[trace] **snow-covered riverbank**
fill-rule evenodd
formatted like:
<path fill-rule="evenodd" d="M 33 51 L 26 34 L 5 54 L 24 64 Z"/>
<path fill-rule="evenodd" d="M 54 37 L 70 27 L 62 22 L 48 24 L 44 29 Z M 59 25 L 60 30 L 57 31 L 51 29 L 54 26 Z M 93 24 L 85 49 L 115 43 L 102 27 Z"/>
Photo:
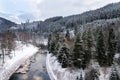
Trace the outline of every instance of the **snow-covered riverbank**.
<path fill-rule="evenodd" d="M 0 80 L 8 80 L 13 73 L 17 70 L 22 63 L 24 63 L 24 61 L 34 55 L 38 50 L 38 48 L 32 45 L 28 44 L 27 46 L 25 45 L 21 47 L 20 48 L 21 44 L 21 43 L 16 44 L 20 46 L 15 50 L 15 53 L 16 57 L 15 55 L 12 59 L 8 59 L 1 69 L 0 70 Z"/>
<path fill-rule="evenodd" d="M 51 80 L 57 80 L 57 78 L 55 74 L 53 73 L 50 62 L 49 59 L 50 61 L 50 56 L 51 55 L 47 54 L 46 61 L 46 65 L 47 71 L 49 75 Z"/>
<path fill-rule="evenodd" d="M 29 57 L 25 62 L 21 64 L 19 68 L 15 73 L 25 74 L 29 71 L 30 61 L 31 61 Z"/>

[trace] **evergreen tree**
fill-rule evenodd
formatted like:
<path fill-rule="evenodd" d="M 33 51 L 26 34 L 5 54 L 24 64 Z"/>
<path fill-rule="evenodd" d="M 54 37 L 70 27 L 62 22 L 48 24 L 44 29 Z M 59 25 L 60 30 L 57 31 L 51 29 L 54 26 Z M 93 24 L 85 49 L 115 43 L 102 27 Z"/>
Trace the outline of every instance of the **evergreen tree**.
<path fill-rule="evenodd" d="M 54 54 L 56 56 L 58 52 L 60 46 L 59 45 L 59 39 L 60 41 L 59 33 L 56 32 L 51 35 L 51 33 L 48 38 L 48 48 L 49 52 Z"/>
<path fill-rule="evenodd" d="M 80 79 L 78 80 L 83 80 L 82 73 L 80 75 Z"/>
<path fill-rule="evenodd" d="M 51 34 L 49 34 L 48 39 L 48 51 L 52 51 L 50 50 L 51 48 Z"/>
<path fill-rule="evenodd" d="M 50 53 L 53 53 L 55 56 L 55 52 L 54 54 L 55 50 L 55 45 L 56 47 L 55 41 L 52 41 L 50 47 Z"/>
<path fill-rule="evenodd" d="M 70 40 L 70 33 L 68 29 L 65 36 L 68 41 Z"/>
<path fill-rule="evenodd" d="M 82 35 L 83 45 L 84 48 L 87 52 L 87 38 L 88 40 L 87 36 L 88 38 L 87 31 L 88 30 L 85 30 Z"/>
<path fill-rule="evenodd" d="M 113 29 L 113 28 L 112 28 L 108 30 L 110 31 L 109 32 L 108 43 L 108 63 L 110 67 L 113 62 L 113 58 L 115 54 L 116 48 L 115 33 Z"/>
<path fill-rule="evenodd" d="M 90 75 L 91 75 L 91 79 L 89 80 L 99 80 L 99 73 L 96 69 L 92 69 Z"/>
<path fill-rule="evenodd" d="M 0 47 L 1 48 L 1 52 L 3 57 L 2 59 L 2 63 L 5 63 L 5 55 L 6 51 L 5 53 L 6 49 L 6 43 L 4 34 L 2 34 Z"/>
<path fill-rule="evenodd" d="M 54 50 L 54 55 L 58 56 L 57 55 L 59 51 L 60 45 L 60 35 L 57 31 L 54 35 L 55 35 L 55 40 L 54 41 L 55 45 Z"/>
<path fill-rule="evenodd" d="M 83 80 L 82 74 L 80 74 L 80 77 L 77 76 L 76 80 Z"/>
<path fill-rule="evenodd" d="M 94 46 L 93 41 L 92 33 L 90 27 L 87 32 L 87 45 L 88 51 L 91 56 L 92 53 L 92 47 Z"/>
<path fill-rule="evenodd" d="M 88 30 L 84 31 L 82 36 L 84 48 L 85 50 L 84 51 L 87 56 L 85 56 L 86 61 L 88 64 L 90 60 L 92 55 L 93 55 L 92 52 L 93 54 L 92 49 L 94 46 L 93 42 L 93 38 L 92 33 L 90 27 Z"/>
<path fill-rule="evenodd" d="M 57 32 L 54 33 L 55 37 L 55 41 L 58 42 L 60 39 L 60 34 Z"/>
<path fill-rule="evenodd" d="M 57 57 L 58 56 L 60 47 L 61 47 L 61 43 L 59 42 L 57 42 L 55 46 L 55 50 L 54 53 Z"/>
<path fill-rule="evenodd" d="M 58 56 L 58 60 L 62 65 L 63 68 L 66 68 L 68 65 L 68 60 L 69 54 L 69 50 L 66 46 L 65 43 L 62 48 L 61 48 L 59 53 Z"/>
<path fill-rule="evenodd" d="M 85 80 L 99 80 L 99 74 L 100 76 L 99 70 L 93 68 L 90 70 L 91 71 L 87 73 L 85 77 Z"/>
<path fill-rule="evenodd" d="M 79 80 L 79 77 L 77 76 L 76 80 Z"/>
<path fill-rule="evenodd" d="M 114 67 L 111 74 L 110 79 L 111 80 L 120 80 L 119 76 L 115 67 L 114 65 Z"/>
<path fill-rule="evenodd" d="M 85 57 L 84 59 L 85 56 L 83 48 L 83 46 L 80 33 L 79 33 L 76 38 L 76 39 L 73 52 L 73 62 L 75 67 L 78 68 L 85 68 Z"/>
<path fill-rule="evenodd" d="M 77 36 L 78 30 L 77 24 L 75 24 L 74 28 L 74 32 L 75 36 Z"/>
<path fill-rule="evenodd" d="M 103 33 L 101 28 L 98 32 L 97 43 L 96 47 L 97 51 L 97 58 L 100 65 L 101 66 L 105 66 L 106 64 L 106 58 L 107 56 L 105 54 L 105 47 Z"/>

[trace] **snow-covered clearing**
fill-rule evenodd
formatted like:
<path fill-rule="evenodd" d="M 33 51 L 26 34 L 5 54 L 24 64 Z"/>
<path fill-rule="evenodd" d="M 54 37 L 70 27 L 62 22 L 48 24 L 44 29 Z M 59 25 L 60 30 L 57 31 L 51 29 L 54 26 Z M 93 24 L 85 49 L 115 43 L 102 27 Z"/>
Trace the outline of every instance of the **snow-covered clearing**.
<path fill-rule="evenodd" d="M 26 61 L 26 59 L 30 58 L 31 56 L 35 54 L 38 50 L 38 48 L 34 46 L 29 44 L 26 46 L 27 45 L 21 46 L 23 45 L 19 42 L 17 42 L 17 47 L 15 51 L 15 56 L 11 59 L 9 59 L 5 60 L 5 65 L 4 63 L 3 67 L 0 68 L 0 80 L 8 80 L 13 73 L 18 69 L 20 65 Z"/>

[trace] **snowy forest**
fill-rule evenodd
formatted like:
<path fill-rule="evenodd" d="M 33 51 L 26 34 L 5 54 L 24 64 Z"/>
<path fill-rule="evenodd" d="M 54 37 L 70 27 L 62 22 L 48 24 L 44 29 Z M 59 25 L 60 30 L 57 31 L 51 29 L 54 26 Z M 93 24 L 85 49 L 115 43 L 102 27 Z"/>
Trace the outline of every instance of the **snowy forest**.
<path fill-rule="evenodd" d="M 66 23 L 66 28 L 63 32 L 59 31 L 55 31 L 50 33 L 48 37 L 48 47 L 49 53 L 56 57 L 58 62 L 62 67 L 63 68 L 67 68 L 70 70 L 83 70 L 79 72 L 78 71 L 79 75 L 73 80 L 106 80 L 107 77 L 107 80 L 120 80 L 120 67 L 119 69 L 120 63 L 120 26 L 119 28 L 120 23 L 120 19 L 115 17 L 120 15 L 113 12 L 116 10 L 118 12 L 117 10 L 118 5 L 116 4 L 112 4 L 105 7 L 97 10 L 84 13 L 78 16 L 78 15 L 70 18 L 68 23 Z M 95 13 L 98 13 L 97 14 L 93 16 L 94 12 Z M 109 6 L 109 10 L 105 10 L 108 8 Z M 109 11 L 108 12 L 106 15 L 105 12 Z M 92 16 L 88 16 L 90 13 Z M 102 11 L 99 10 L 103 9 L 103 13 Z M 113 10 L 111 10 L 111 9 L 116 8 Z M 81 21 L 85 21 L 86 22 L 81 22 Z M 117 7 L 112 7 L 115 6 L 116 6 L 117 5 Z M 102 15 L 101 15 L 102 13 L 104 14 Z M 103 71 L 103 73 L 100 72 Z"/>
<path fill-rule="evenodd" d="M 94 10 L 87 11 L 83 13 L 75 15 L 67 16 L 66 17 L 60 16 L 49 18 L 43 21 L 36 21 L 30 22 L 29 19 L 26 22 L 18 24 L 16 23 L 0 17 L 0 80 L 120 80 L 120 2 L 116 3 L 109 4 L 101 8 Z M 21 73 L 25 79 L 19 79 L 20 76 L 21 78 Z M 33 78 L 29 77 L 32 76 Z M 38 70 L 41 69 L 40 71 Z M 15 77 L 17 76 L 18 78 Z"/>
<path fill-rule="evenodd" d="M 48 48 L 49 52 L 53 54 L 53 56 L 56 56 L 58 61 L 64 69 L 65 68 L 70 68 L 70 70 L 75 69 L 81 69 L 85 71 L 86 73 L 85 72 L 84 78 L 80 76 L 78 76 L 76 80 L 99 80 L 100 73 L 99 71 L 100 68 L 104 68 L 105 72 L 104 74 L 106 77 L 107 69 L 110 68 L 111 68 L 110 77 L 109 75 L 109 80 L 119 80 L 119 70 L 118 66 L 120 65 L 120 58 L 118 58 L 119 56 L 119 50 L 120 50 L 117 36 L 118 36 L 115 32 L 114 28 L 112 26 L 108 27 L 105 30 L 101 25 L 100 27 L 93 30 L 91 27 L 89 27 L 81 32 L 76 32 L 76 28 L 74 31 L 75 31 L 74 33 L 70 33 L 70 32 L 68 29 L 65 34 L 59 32 L 51 33 L 48 38 Z M 74 34 L 76 36 L 70 36 Z M 88 70 L 90 71 L 86 72 Z"/>

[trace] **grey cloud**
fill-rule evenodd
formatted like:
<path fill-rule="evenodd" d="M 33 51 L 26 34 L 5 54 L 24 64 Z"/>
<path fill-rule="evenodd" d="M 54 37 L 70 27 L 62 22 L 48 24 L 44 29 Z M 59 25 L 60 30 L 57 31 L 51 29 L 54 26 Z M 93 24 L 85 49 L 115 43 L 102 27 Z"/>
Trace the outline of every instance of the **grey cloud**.
<path fill-rule="evenodd" d="M 2 16 L 6 18 L 7 16 L 7 18 L 17 22 L 21 22 L 20 21 L 24 22 L 28 19 L 32 20 L 30 21 L 37 20 L 42 20 L 50 17 L 59 16 L 67 16 L 77 14 L 79 14 L 86 11 L 91 10 L 102 7 L 103 6 L 109 3 L 116 2 L 120 1 L 119 0 L 1 0 L 0 3 L 1 4 L 0 7 L 1 11 L 10 13 L 12 14 L 0 14 L 0 16 Z M 15 2 L 14 5 L 12 1 L 16 1 Z"/>
<path fill-rule="evenodd" d="M 41 16 L 44 16 L 44 18 L 56 16 L 61 16 L 59 15 L 66 16 L 80 13 L 86 10 L 84 4 L 80 1 L 82 0 L 68 0 L 70 1 L 66 0 L 44 0 L 43 2 L 38 5 L 38 6 L 41 11 Z"/>

